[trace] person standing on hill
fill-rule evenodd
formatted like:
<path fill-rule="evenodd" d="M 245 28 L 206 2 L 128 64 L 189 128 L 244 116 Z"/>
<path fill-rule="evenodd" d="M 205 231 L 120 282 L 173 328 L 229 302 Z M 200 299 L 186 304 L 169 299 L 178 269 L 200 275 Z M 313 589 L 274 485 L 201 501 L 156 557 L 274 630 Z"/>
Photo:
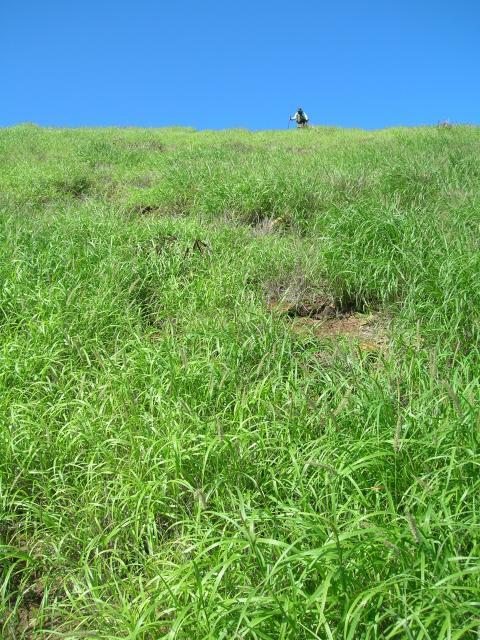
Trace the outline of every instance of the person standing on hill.
<path fill-rule="evenodd" d="M 307 126 L 308 124 L 309 119 L 307 115 L 300 106 L 299 108 L 298 106 L 296 113 L 289 119 L 292 120 L 290 121 L 295 120 L 297 124 L 297 128 L 302 128 Z"/>

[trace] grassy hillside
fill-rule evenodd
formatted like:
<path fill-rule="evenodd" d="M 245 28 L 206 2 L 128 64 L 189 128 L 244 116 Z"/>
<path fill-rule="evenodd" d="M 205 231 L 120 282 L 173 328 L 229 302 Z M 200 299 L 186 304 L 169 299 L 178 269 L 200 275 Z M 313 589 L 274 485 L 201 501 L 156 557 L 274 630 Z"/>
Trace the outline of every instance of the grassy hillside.
<path fill-rule="evenodd" d="M 479 332 L 480 306 L 480 129 L 471 127 L 402 129 L 368 132 L 318 128 L 280 132 L 107 129 L 101 130 L 51 130 L 23 126 L 0 130 L 0 622 L 3 638 L 246 640 L 478 639 L 480 578 Z"/>

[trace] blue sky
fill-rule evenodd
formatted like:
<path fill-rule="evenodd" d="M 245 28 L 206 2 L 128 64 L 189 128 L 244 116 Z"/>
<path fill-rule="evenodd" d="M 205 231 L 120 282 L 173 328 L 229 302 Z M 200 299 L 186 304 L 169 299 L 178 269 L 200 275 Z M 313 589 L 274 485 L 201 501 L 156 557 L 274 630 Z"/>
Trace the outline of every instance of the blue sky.
<path fill-rule="evenodd" d="M 28 121 L 51 126 L 156 126 L 179 125 L 207 128 L 244 127 L 254 129 L 287 128 L 288 116 L 300 104 L 316 124 L 369 128 L 435 123 L 442 119 L 480 124 L 480 2 L 476 0 L 387 0 L 292 2 L 239 0 L 235 1 L 89 0 L 0 0 L 0 127 Z"/>

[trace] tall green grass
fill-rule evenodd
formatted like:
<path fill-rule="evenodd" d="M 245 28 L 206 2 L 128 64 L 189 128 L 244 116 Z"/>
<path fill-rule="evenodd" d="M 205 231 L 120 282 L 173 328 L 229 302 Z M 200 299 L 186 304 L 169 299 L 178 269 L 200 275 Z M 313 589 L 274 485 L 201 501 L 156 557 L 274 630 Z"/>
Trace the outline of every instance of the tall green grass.
<path fill-rule="evenodd" d="M 285 132 L 196 132 L 192 130 L 52 130 L 23 126 L 0 130 L 0 625 L 4 638 L 178 639 L 213 640 L 390 639 L 447 640 L 480 637 L 480 413 L 479 409 L 480 211 L 480 131 L 474 127 L 394 129 L 372 133 L 322 128 Z M 339 305 L 378 315 L 387 327 L 388 342 L 384 350 L 364 351 L 352 340 L 293 333 L 289 321 L 268 309 L 267 298 L 290 287 L 299 295 L 328 295 Z"/>

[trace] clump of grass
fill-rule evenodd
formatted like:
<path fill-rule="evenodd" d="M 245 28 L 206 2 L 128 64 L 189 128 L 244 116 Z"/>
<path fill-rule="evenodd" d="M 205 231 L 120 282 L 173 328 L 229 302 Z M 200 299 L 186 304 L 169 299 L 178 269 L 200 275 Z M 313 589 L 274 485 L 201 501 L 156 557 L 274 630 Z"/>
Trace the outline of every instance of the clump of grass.
<path fill-rule="evenodd" d="M 366 132 L 322 129 L 270 133 L 115 130 L 48 130 L 25 126 L 0 131 L 0 607 L 2 637 L 183 638 L 326 639 L 474 638 L 478 636 L 479 547 L 479 386 L 478 129 L 470 127 L 406 129 Z M 345 306 L 389 312 L 389 348 L 372 356 L 351 342 L 292 332 L 289 323 L 268 308 L 268 297 L 297 301 L 320 293 Z"/>

